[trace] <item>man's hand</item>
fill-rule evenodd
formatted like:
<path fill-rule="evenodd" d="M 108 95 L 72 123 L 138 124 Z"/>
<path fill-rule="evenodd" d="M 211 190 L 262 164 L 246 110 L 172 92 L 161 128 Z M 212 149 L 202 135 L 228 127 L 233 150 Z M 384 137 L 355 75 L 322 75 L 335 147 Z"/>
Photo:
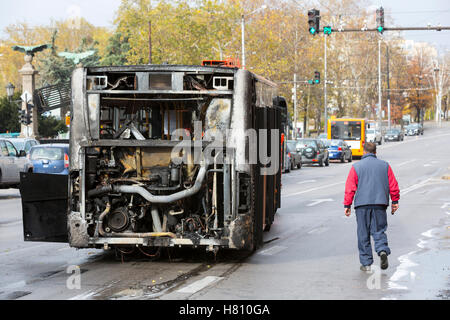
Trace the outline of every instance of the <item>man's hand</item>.
<path fill-rule="evenodd" d="M 391 211 L 392 209 L 391 213 L 392 215 L 397 211 L 399 207 L 398 203 L 396 204 L 392 204 L 391 207 Z"/>
<path fill-rule="evenodd" d="M 345 208 L 345 214 L 348 218 L 351 214 L 351 209 L 349 208 Z"/>

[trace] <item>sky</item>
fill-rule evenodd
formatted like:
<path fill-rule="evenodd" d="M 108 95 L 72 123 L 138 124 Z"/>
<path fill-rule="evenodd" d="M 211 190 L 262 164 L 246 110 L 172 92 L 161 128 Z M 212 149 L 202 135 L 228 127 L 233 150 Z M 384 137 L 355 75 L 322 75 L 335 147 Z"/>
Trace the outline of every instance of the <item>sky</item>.
<path fill-rule="evenodd" d="M 57 20 L 65 19 L 77 14 L 83 16 L 91 23 L 97 26 L 111 27 L 115 13 L 120 4 L 121 0 L 0 0 L 0 37 L 4 36 L 3 29 L 10 24 L 24 21 L 32 25 L 48 25 L 52 19 Z M 416 26 L 425 27 L 429 23 L 435 25 L 450 26 L 450 0 L 369 0 L 374 10 L 381 5 L 385 8 L 386 15 L 390 14 L 394 21 L 395 26 L 411 27 Z M 440 32 L 434 31 L 403 31 L 403 38 L 416 41 L 433 43 L 441 52 L 450 50 L 450 30 Z M 386 27 L 391 26 L 387 22 Z"/>
<path fill-rule="evenodd" d="M 26 22 L 32 26 L 41 25 L 49 25 L 51 20 L 63 20 L 77 15 L 83 17 L 94 25 L 99 26 L 112 27 L 115 14 L 122 0 L 0 0 L 0 35 L 4 36 L 3 30 L 7 26 L 19 22 Z"/>
<path fill-rule="evenodd" d="M 426 27 L 429 23 L 433 26 L 441 25 L 442 26 L 450 26 L 450 0 L 370 0 L 375 9 L 381 6 L 385 9 L 385 15 L 389 14 L 393 18 L 395 27 Z M 428 42 L 432 44 L 441 52 L 450 51 L 450 30 L 445 30 L 441 31 L 404 31 L 402 34 L 403 38 L 420 42 Z M 392 26 L 386 22 L 385 27 Z"/>

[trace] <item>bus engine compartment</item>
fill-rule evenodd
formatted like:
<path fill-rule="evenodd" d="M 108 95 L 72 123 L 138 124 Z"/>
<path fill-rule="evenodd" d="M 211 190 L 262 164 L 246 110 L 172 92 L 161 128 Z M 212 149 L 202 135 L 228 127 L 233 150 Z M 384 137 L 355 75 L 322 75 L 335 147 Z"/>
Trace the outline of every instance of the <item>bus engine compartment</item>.
<path fill-rule="evenodd" d="M 26 241 L 67 241 L 74 248 L 99 248 L 141 246 L 151 247 L 202 246 L 211 251 L 225 248 L 253 250 L 262 244 L 262 231 L 270 229 L 276 210 L 280 207 L 281 168 L 277 167 L 272 175 L 261 175 L 263 169 L 281 163 L 281 109 L 276 104 L 285 100 L 276 96 L 276 85 L 245 70 L 224 67 L 148 65 L 141 66 L 76 68 L 72 76 L 72 96 L 70 138 L 70 171 L 67 183 L 68 189 L 66 194 L 62 191 L 64 182 L 61 178 L 46 177 L 47 181 L 54 179 L 55 195 L 26 196 L 27 183 L 40 178 L 35 175 L 23 176 L 24 235 Z M 253 141 L 247 131 L 265 129 L 273 144 L 261 145 L 257 133 Z M 251 163 L 251 152 L 267 154 L 270 161 Z M 250 151 L 255 144 L 258 149 Z"/>

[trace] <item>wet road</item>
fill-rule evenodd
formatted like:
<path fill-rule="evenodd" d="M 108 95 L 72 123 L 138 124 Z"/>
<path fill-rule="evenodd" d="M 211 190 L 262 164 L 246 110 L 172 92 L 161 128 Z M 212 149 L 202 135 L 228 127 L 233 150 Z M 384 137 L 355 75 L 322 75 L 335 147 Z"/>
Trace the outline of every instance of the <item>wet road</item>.
<path fill-rule="evenodd" d="M 17 190 L 0 190 L 0 299 L 242 299 L 448 299 L 450 295 L 450 179 L 450 155 L 450 125 L 439 129 L 428 127 L 423 137 L 406 137 L 404 142 L 385 143 L 378 149 L 378 156 L 391 164 L 401 188 L 400 208 L 396 215 L 388 217 L 388 239 L 392 251 L 389 269 L 368 274 L 360 271 L 356 239 L 356 220 L 353 212 L 350 218 L 345 217 L 342 203 L 345 180 L 352 164 L 331 163 L 329 167 L 305 167 L 283 176 L 283 190 L 282 205 L 270 232 L 265 233 L 265 246 L 249 257 L 243 258 L 227 252 L 219 252 L 217 261 L 204 252 L 171 250 L 155 261 L 149 258 L 117 259 L 114 253 L 100 250 L 74 250 L 63 244 L 24 243 L 22 233 L 20 196 Z M 67 268 L 74 265 L 81 266 L 81 289 L 67 289 L 68 276 Z M 380 261 L 375 257 L 375 266 Z"/>

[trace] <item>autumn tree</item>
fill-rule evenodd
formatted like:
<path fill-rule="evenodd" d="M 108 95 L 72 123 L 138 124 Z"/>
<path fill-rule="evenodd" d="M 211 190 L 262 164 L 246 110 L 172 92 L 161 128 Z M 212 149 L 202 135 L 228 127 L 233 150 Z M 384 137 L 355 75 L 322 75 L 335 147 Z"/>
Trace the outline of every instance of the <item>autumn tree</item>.
<path fill-rule="evenodd" d="M 128 35 L 124 34 L 120 32 L 116 32 L 109 38 L 108 43 L 106 47 L 105 54 L 101 60 L 101 65 L 108 66 L 118 66 L 127 64 L 127 55 L 131 48 L 129 41 Z"/>

